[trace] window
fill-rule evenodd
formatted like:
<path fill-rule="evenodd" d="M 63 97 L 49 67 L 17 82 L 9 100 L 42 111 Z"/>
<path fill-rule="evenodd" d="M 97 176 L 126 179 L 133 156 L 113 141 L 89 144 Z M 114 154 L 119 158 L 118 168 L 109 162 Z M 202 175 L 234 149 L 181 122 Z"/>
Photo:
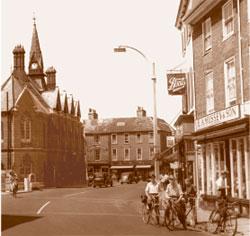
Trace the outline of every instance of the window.
<path fill-rule="evenodd" d="M 21 141 L 24 142 L 30 142 L 31 140 L 31 122 L 29 118 L 26 117 L 22 119 L 21 122 Z"/>
<path fill-rule="evenodd" d="M 141 148 L 137 148 L 137 160 L 142 160 L 142 149 Z"/>
<path fill-rule="evenodd" d="M 214 110 L 214 97 L 213 80 L 213 73 L 211 72 L 207 74 L 206 74 L 205 78 L 206 82 L 206 113 L 209 114 L 213 112 Z"/>
<path fill-rule="evenodd" d="M 226 39 L 232 35 L 234 30 L 233 12 L 233 1 L 231 0 L 224 5 L 223 5 L 222 9 L 222 13 L 223 21 L 222 19 L 223 27 L 223 39 Z"/>
<path fill-rule="evenodd" d="M 149 143 L 153 143 L 153 133 L 151 131 L 149 134 Z"/>
<path fill-rule="evenodd" d="M 137 143 L 141 143 L 142 141 L 142 137 L 140 133 L 139 132 L 136 136 Z"/>
<path fill-rule="evenodd" d="M 151 147 L 149 149 L 149 159 L 153 159 L 154 153 L 154 149 L 155 148 Z"/>
<path fill-rule="evenodd" d="M 124 143 L 127 144 L 129 143 L 129 135 L 127 134 L 125 134 L 124 139 Z"/>
<path fill-rule="evenodd" d="M 99 161 L 100 159 L 100 151 L 101 150 L 97 149 L 95 151 L 95 161 Z"/>
<path fill-rule="evenodd" d="M 112 149 L 112 160 L 115 161 L 117 160 L 117 149 Z"/>
<path fill-rule="evenodd" d="M 203 41 L 204 52 L 209 51 L 207 50 L 211 49 L 212 45 L 212 39 L 211 22 L 211 18 L 209 18 L 204 21 L 206 22 L 203 22 L 203 28 L 202 26 L 203 32 L 203 37 L 204 43 Z"/>
<path fill-rule="evenodd" d="M 234 58 L 230 58 L 225 62 L 224 67 L 225 86 L 226 103 L 226 107 L 231 106 L 236 104 L 236 83 L 235 66 L 235 62 Z"/>
<path fill-rule="evenodd" d="M 4 137 L 4 131 L 3 120 L 1 123 L 1 139 L 3 143 Z"/>
<path fill-rule="evenodd" d="M 100 143 L 100 136 L 98 135 L 94 135 L 94 142 L 98 144 Z"/>
<path fill-rule="evenodd" d="M 117 144 L 117 135 L 116 134 L 112 134 L 111 137 L 111 143 L 113 144 Z"/>
<path fill-rule="evenodd" d="M 126 160 L 130 160 L 130 150 L 127 148 L 125 148 L 124 151 L 124 158 L 125 162 Z"/>

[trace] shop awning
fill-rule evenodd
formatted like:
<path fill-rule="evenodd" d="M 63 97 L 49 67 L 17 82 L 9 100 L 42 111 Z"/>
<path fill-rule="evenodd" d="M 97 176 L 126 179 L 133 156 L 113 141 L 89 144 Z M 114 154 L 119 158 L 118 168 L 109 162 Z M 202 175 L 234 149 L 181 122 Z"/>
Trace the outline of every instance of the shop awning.
<path fill-rule="evenodd" d="M 134 168 L 141 169 L 146 169 L 151 168 L 151 165 L 136 165 L 136 167 Z"/>
<path fill-rule="evenodd" d="M 133 167 L 133 165 L 129 165 L 131 166 L 111 166 L 110 170 L 111 169 L 132 169 Z"/>

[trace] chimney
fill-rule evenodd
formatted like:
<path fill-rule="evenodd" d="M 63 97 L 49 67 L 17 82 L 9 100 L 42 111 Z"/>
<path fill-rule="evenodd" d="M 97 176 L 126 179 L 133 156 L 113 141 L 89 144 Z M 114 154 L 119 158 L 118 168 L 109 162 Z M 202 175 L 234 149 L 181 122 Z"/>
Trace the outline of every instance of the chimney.
<path fill-rule="evenodd" d="M 88 116 L 89 120 L 97 120 L 98 118 L 98 113 L 97 115 L 96 110 L 89 108 L 89 111 Z"/>
<path fill-rule="evenodd" d="M 47 89 L 50 90 L 54 90 L 56 87 L 56 71 L 54 67 L 50 67 L 46 70 L 45 74 L 46 72 L 47 82 Z"/>
<path fill-rule="evenodd" d="M 13 52 L 14 56 L 14 71 L 17 70 L 24 71 L 25 64 L 24 57 L 25 51 L 23 47 L 24 46 L 18 45 L 14 48 Z"/>
<path fill-rule="evenodd" d="M 137 117 L 146 117 L 146 111 L 142 108 L 144 107 L 137 107 Z"/>

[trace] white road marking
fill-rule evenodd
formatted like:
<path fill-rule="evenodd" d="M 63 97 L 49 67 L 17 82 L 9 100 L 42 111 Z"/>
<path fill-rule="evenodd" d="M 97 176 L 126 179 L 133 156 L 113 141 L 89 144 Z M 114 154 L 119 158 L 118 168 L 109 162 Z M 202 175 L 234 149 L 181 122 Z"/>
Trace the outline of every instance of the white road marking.
<path fill-rule="evenodd" d="M 64 198 L 65 198 L 77 195 L 82 194 L 88 192 L 86 191 L 82 192 L 80 192 L 72 194 L 65 195 Z"/>
<path fill-rule="evenodd" d="M 43 205 L 37 212 L 38 216 L 40 214 L 45 207 L 49 204 L 50 204 L 50 201 L 49 201 Z"/>

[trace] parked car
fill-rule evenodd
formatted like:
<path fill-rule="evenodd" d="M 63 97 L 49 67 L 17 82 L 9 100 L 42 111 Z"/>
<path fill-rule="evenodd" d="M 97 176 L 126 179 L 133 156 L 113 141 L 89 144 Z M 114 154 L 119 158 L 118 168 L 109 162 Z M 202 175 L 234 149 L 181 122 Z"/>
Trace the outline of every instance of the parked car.
<path fill-rule="evenodd" d="M 137 176 L 136 176 L 131 172 L 125 172 L 121 174 L 121 181 L 120 179 L 121 184 L 125 183 L 130 184 L 134 183 L 138 183 L 139 180 Z"/>
<path fill-rule="evenodd" d="M 113 186 L 113 182 L 110 176 L 109 175 L 97 174 L 96 174 L 93 180 L 93 186 L 94 188 L 98 186 L 101 187 L 103 186 L 106 187 L 110 186 L 111 187 Z"/>

